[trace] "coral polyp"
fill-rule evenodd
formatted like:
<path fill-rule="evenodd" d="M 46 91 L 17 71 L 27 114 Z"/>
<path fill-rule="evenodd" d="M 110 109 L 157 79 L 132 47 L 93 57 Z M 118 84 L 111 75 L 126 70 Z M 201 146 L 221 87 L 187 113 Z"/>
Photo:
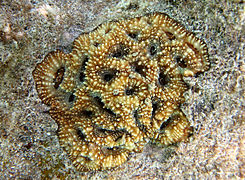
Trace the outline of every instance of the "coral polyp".
<path fill-rule="evenodd" d="M 73 163 L 79 171 L 104 170 L 119 166 L 127 160 L 130 153 L 142 151 L 145 144 L 151 141 L 166 145 L 186 140 L 192 132 L 190 124 L 180 107 L 185 100 L 183 94 L 188 88 L 183 78 L 208 70 L 209 65 L 207 47 L 205 43 L 186 30 L 178 23 L 165 14 L 154 13 L 145 16 L 105 23 L 101 25 L 93 31 L 79 36 L 74 42 L 72 53 L 66 54 L 58 50 L 48 54 L 42 62 L 37 65 L 33 73 L 38 94 L 43 103 L 50 106 L 49 114 L 59 125 L 58 134 L 60 142 L 69 155 Z"/>

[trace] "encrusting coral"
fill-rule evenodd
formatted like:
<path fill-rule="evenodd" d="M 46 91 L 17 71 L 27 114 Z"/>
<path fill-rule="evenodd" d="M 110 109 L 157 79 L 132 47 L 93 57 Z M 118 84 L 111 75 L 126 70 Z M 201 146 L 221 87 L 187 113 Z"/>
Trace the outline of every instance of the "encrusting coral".
<path fill-rule="evenodd" d="M 37 65 L 33 73 L 38 93 L 43 103 L 51 107 L 49 111 L 52 118 L 56 120 L 59 126 L 58 132 L 60 143 L 68 153 L 74 165 L 81 171 L 102 170 L 113 168 L 125 162 L 131 152 L 141 152 L 147 142 L 152 141 L 167 145 L 187 139 L 192 132 L 191 126 L 183 112 L 181 111 L 180 106 L 184 101 L 183 93 L 188 89 L 182 78 L 206 71 L 209 66 L 207 48 L 204 42 L 197 38 L 168 16 L 160 13 L 155 13 L 145 16 L 102 24 L 92 32 L 79 36 L 74 42 L 74 47 L 71 53 L 66 54 L 58 50 L 48 54 L 42 62 Z"/>

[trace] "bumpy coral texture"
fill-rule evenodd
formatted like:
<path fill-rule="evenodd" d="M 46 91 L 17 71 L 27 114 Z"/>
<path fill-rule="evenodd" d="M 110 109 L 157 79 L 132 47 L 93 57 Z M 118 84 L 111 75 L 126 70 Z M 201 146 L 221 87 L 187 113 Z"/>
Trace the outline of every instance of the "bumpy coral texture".
<path fill-rule="evenodd" d="M 186 30 L 182 26 L 165 14 L 155 13 L 146 16 L 106 23 L 89 33 L 80 35 L 74 42 L 74 47 L 71 53 L 66 54 L 58 50 L 48 54 L 42 62 L 37 65 L 33 73 L 38 93 L 42 102 L 50 107 L 49 113 L 59 126 L 58 132 L 60 143 L 68 153 L 73 163 L 79 171 L 103 170 L 112 168 L 124 163 L 131 152 L 141 152 L 145 144 L 150 141 L 156 142 L 166 145 L 186 140 L 192 132 L 191 126 L 183 112 L 181 111 L 180 106 L 184 101 L 183 93 L 188 89 L 183 79 L 184 76 L 193 76 L 208 69 L 209 65 L 207 50 L 205 43 Z"/>

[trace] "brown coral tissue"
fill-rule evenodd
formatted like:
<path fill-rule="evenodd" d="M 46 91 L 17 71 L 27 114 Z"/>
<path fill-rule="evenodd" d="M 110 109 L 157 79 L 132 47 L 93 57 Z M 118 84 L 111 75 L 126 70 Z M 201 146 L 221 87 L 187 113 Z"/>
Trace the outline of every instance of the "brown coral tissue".
<path fill-rule="evenodd" d="M 33 73 L 37 91 L 42 102 L 50 107 L 49 114 L 59 124 L 58 134 L 60 143 L 67 152 L 76 168 L 81 171 L 106 170 L 120 165 L 127 160 L 129 153 L 136 152 L 141 152 L 147 142 L 152 141 L 167 145 L 187 139 L 192 130 L 189 122 L 179 107 L 184 101 L 183 93 L 188 89 L 182 77 L 191 76 L 206 71 L 209 66 L 207 47 L 205 43 L 186 30 L 178 23 L 165 14 L 155 13 L 145 16 L 106 23 L 101 25 L 93 31 L 79 36 L 74 42 L 72 53 L 66 54 L 58 50 L 48 54 L 42 62 L 37 65 Z"/>

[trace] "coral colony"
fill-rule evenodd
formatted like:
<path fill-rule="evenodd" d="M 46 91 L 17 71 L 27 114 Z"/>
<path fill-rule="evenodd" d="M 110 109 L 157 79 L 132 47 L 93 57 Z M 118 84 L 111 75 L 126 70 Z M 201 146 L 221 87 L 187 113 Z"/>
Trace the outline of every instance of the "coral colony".
<path fill-rule="evenodd" d="M 81 171 L 103 170 L 112 168 L 120 165 L 126 161 L 130 153 L 142 151 L 145 144 L 151 141 L 166 145 L 186 140 L 192 132 L 191 125 L 179 107 L 185 100 L 182 94 L 188 89 L 182 77 L 192 76 L 207 70 L 209 66 L 207 47 L 205 43 L 186 30 L 178 23 L 165 14 L 155 13 L 145 16 L 105 23 L 101 25 L 91 32 L 80 35 L 74 42 L 72 53 L 66 54 L 58 50 L 48 54 L 42 62 L 37 65 L 33 73 L 37 91 L 42 102 L 50 107 L 49 114 L 59 124 L 58 134 L 60 143 L 67 152 L 76 168 Z"/>

